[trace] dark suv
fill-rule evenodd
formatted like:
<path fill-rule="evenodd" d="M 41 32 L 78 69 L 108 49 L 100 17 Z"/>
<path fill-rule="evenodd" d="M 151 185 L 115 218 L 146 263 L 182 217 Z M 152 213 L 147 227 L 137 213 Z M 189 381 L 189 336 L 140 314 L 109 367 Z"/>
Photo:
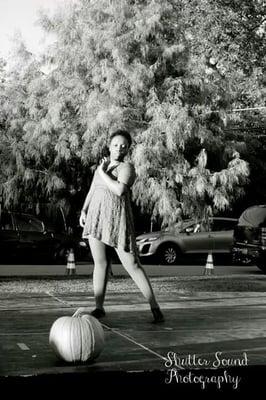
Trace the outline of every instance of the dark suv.
<path fill-rule="evenodd" d="M 2 211 L 0 217 L 0 262 L 12 260 L 20 261 L 29 260 L 39 262 L 50 261 L 58 263 L 65 263 L 67 259 L 67 255 L 70 248 L 73 248 L 76 260 L 85 259 L 89 251 L 87 243 L 80 238 L 66 233 L 61 233 L 33 215 L 29 214 L 6 211 Z"/>
<path fill-rule="evenodd" d="M 232 254 L 233 252 L 233 261 L 236 262 L 248 263 L 250 260 L 256 264 L 262 271 L 266 273 L 266 205 L 257 205 L 248 208 L 243 212 L 239 219 L 238 225 L 234 228 L 234 240 Z"/>

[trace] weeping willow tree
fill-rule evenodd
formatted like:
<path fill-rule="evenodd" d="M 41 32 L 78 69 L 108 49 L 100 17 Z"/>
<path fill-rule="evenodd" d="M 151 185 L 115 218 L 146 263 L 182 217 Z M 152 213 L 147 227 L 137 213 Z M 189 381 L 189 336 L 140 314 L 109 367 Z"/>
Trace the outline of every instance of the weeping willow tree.
<path fill-rule="evenodd" d="M 228 208 L 241 193 L 248 175 L 248 166 L 241 156 L 225 138 L 225 129 L 231 118 L 230 109 L 244 101 L 250 105 L 259 101 L 263 35 L 263 3 L 259 1 L 244 1 L 240 10 L 239 1 L 159 0 L 133 1 L 119 0 L 80 0 L 50 16 L 40 13 L 40 23 L 45 31 L 54 35 L 57 39 L 38 62 L 29 53 L 19 50 L 20 66 L 13 70 L 5 89 L 8 93 L 7 113 L 9 120 L 7 130 L 12 142 L 13 165 L 5 186 L 6 202 L 15 201 L 11 194 L 15 192 L 17 202 L 21 196 L 63 199 L 66 204 L 75 204 L 73 193 L 82 193 L 88 189 L 92 166 L 97 162 L 112 130 L 123 127 L 131 131 L 135 144 L 130 155 L 135 164 L 138 177 L 133 188 L 133 200 L 154 218 L 160 217 L 165 225 L 185 216 L 201 217 Z M 257 96 L 243 96 L 243 88 L 252 75 Z M 41 72 L 45 63 L 46 73 Z"/>
<path fill-rule="evenodd" d="M 17 39 L 12 61 L 4 75 L 2 92 L 0 97 L 1 105 L 2 146 L 6 156 L 3 184 L 4 202 L 7 207 L 22 205 L 33 203 L 37 205 L 37 210 L 40 203 L 53 202 L 61 205 L 68 210 L 80 184 L 80 177 L 84 175 L 81 169 L 80 154 L 77 149 L 77 138 L 79 133 L 79 121 L 75 118 L 76 114 L 68 100 L 70 89 L 70 83 L 62 80 L 62 84 L 56 80 L 56 71 L 52 74 L 43 73 L 43 62 L 27 50 L 22 39 Z M 77 92 L 72 92 L 74 100 Z"/>

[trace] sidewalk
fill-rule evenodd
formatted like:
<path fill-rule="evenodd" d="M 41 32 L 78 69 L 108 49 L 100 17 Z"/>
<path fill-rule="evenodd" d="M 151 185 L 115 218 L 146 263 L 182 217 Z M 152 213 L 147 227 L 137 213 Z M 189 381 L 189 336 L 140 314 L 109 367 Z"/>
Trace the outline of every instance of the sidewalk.
<path fill-rule="evenodd" d="M 219 390 L 246 390 L 249 386 L 262 384 L 266 363 L 266 292 L 215 292 L 179 293 L 174 289 L 175 281 L 170 280 L 167 289 L 167 293 L 160 293 L 158 298 L 166 318 L 165 324 L 156 325 L 151 324 L 151 314 L 147 304 L 138 292 L 126 293 L 108 292 L 106 299 L 106 308 L 107 316 L 101 320 L 105 333 L 106 344 L 103 351 L 94 363 L 82 365 L 68 364 L 58 360 L 48 344 L 49 331 L 52 324 L 59 316 L 72 315 L 77 307 L 86 306 L 94 307 L 93 293 L 69 292 L 56 294 L 48 291 L 40 293 L 4 293 L 0 295 L 0 346 L 1 350 L 0 383 L 10 386 L 16 384 L 44 386 L 52 382 L 63 383 L 65 388 L 70 388 L 74 381 L 80 384 L 98 385 L 105 381 L 110 386 L 148 386 L 166 391 L 170 388 L 178 393 L 182 390 L 204 392 L 205 389 Z M 199 375 L 204 377 L 205 381 L 199 381 Z M 172 362 L 175 357 L 177 363 Z M 190 380 L 194 377 L 195 383 Z"/>

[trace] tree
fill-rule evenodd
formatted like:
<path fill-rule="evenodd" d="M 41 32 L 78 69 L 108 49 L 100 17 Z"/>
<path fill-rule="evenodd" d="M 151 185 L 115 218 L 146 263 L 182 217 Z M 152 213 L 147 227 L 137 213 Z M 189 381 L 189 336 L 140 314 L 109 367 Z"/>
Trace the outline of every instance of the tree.
<path fill-rule="evenodd" d="M 0 59 L 0 133 L 1 137 L 0 144 L 0 155 L 1 163 L 7 165 L 8 163 L 9 153 L 6 145 L 7 141 L 7 138 L 5 134 L 6 118 L 3 108 L 6 101 L 6 99 L 4 95 L 5 75 L 5 61 L 2 59 Z M 5 180 L 5 171 L 2 167 L 1 169 L 0 176 L 0 186 Z M 2 190 L 1 188 L 0 193 Z"/>
<path fill-rule="evenodd" d="M 40 21 L 45 30 L 54 34 L 58 39 L 44 56 L 43 62 L 50 63 L 51 69 L 46 75 L 42 74 L 40 64 L 29 64 L 18 81 L 25 80 L 25 76 L 30 77 L 26 85 L 26 97 L 23 101 L 25 109 L 21 118 L 23 135 L 18 141 L 23 151 L 22 159 L 25 168 L 21 175 L 26 188 L 37 187 L 44 197 L 53 196 L 74 202 L 71 192 L 82 193 L 87 189 L 91 173 L 91 167 L 97 162 L 110 131 L 123 126 L 132 132 L 136 145 L 131 155 L 135 163 L 138 175 L 133 192 L 136 203 L 155 218 L 160 216 L 164 225 L 185 215 L 200 217 L 229 207 L 237 196 L 241 194 L 248 175 L 248 167 L 226 137 L 226 127 L 231 118 L 230 109 L 241 104 L 250 106 L 261 102 L 262 72 L 264 54 L 260 46 L 263 42 L 263 3 L 259 1 L 243 1 L 244 7 L 239 7 L 239 1 L 186 0 L 149 0 L 143 1 L 81 0 L 50 18 L 42 13 Z M 256 95 L 246 90 L 251 76 Z M 250 20 L 254 29 L 250 31 Z"/>
<path fill-rule="evenodd" d="M 38 207 L 39 203 L 52 202 L 62 205 L 68 210 L 71 204 L 68 200 L 75 195 L 76 191 L 72 184 L 72 180 L 76 182 L 76 186 L 80 185 L 78 178 L 79 169 L 75 168 L 81 164 L 78 153 L 70 158 L 70 151 L 63 131 L 69 129 L 71 120 L 73 116 L 64 101 L 58 101 L 60 91 L 64 94 L 63 85 L 58 88 L 52 75 L 46 75 L 42 70 L 43 64 L 32 54 L 28 52 L 22 40 L 18 40 L 12 61 L 6 73 L 6 78 L 2 89 L 2 97 L 1 118 L 2 130 L 5 140 L 2 144 L 6 153 L 5 176 L 3 187 L 4 193 L 5 205 L 9 207 L 35 203 Z M 77 135 L 76 122 L 73 117 L 75 134 L 72 138 L 72 156 L 75 149 L 75 135 Z M 67 131 L 70 137 L 71 132 Z"/>

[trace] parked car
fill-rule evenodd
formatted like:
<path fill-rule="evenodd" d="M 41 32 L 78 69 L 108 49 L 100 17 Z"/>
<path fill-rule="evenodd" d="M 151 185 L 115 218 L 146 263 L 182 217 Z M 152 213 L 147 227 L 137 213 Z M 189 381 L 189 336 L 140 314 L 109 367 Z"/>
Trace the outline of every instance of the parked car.
<path fill-rule="evenodd" d="M 174 264 L 184 255 L 195 255 L 206 254 L 211 251 L 214 254 L 230 254 L 232 248 L 234 227 L 238 224 L 238 219 L 232 218 L 213 217 L 209 219 L 209 227 L 202 221 L 199 223 L 194 220 L 185 220 L 182 225 L 178 224 L 165 230 L 139 235 L 136 239 L 140 257 L 154 257 L 162 264 Z"/>
<path fill-rule="evenodd" d="M 233 257 L 234 262 L 245 262 L 245 260 L 252 260 L 262 271 L 266 273 L 266 205 L 258 205 L 247 208 L 241 215 L 238 224 L 234 230 Z"/>
<path fill-rule="evenodd" d="M 3 211 L 0 216 L 0 262 L 13 259 L 18 260 L 30 259 L 31 260 L 42 261 L 47 260 L 58 263 L 66 263 L 69 250 L 73 248 L 76 261 L 88 257 L 89 249 L 87 242 L 76 236 L 65 233 L 60 233 L 47 223 L 30 214 L 12 212 L 8 211 Z"/>

